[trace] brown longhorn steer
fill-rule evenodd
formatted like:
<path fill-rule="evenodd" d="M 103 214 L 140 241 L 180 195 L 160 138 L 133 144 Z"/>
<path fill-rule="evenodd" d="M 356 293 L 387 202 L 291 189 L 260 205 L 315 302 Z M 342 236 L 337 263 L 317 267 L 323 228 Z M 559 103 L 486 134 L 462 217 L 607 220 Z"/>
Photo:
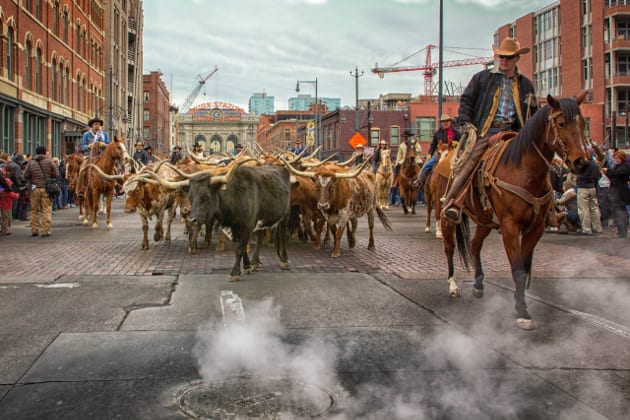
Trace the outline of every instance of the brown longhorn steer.
<path fill-rule="evenodd" d="M 367 159 L 362 165 L 348 170 L 333 164 L 323 165 L 312 171 L 300 171 L 287 164 L 287 168 L 296 175 L 312 177 L 315 181 L 318 194 L 318 208 L 330 226 L 333 226 L 334 244 L 331 257 L 339 257 L 341 253 L 340 249 L 343 232 L 349 222 L 348 240 L 350 248 L 354 248 L 356 241 L 355 236 L 358 218 L 367 215 L 369 232 L 369 238 L 368 249 L 372 251 L 375 247 L 373 234 L 374 222 L 374 210 L 387 230 L 392 230 L 389 221 L 380 206 L 376 205 L 374 174 L 369 171 L 362 171 L 369 162 Z"/>

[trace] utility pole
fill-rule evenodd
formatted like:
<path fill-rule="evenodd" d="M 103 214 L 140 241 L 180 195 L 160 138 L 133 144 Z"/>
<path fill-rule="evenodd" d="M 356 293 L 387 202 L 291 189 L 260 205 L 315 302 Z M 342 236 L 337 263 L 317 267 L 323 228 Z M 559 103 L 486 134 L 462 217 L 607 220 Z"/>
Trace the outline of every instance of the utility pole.
<path fill-rule="evenodd" d="M 113 100 L 113 68 L 110 64 L 109 75 L 109 121 L 108 134 L 113 137 L 114 136 L 113 129 L 113 107 L 114 109 Z"/>
<path fill-rule="evenodd" d="M 359 77 L 364 75 L 364 74 L 363 70 L 359 75 L 358 69 L 355 65 L 355 69 L 354 73 L 350 70 L 350 75 L 355 78 L 355 103 L 356 101 L 355 110 L 355 131 L 358 132 L 359 130 L 359 107 L 358 84 L 358 79 Z"/>

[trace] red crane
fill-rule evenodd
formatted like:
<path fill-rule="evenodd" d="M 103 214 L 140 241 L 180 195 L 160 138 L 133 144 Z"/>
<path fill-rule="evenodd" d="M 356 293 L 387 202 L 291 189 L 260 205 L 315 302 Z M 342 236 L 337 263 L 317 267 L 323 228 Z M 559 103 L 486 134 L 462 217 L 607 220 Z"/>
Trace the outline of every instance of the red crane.
<path fill-rule="evenodd" d="M 426 49 L 426 57 L 424 66 L 408 66 L 398 67 L 394 66 L 388 67 L 378 67 L 377 63 L 371 71 L 376 74 L 382 79 L 386 73 L 413 71 L 422 71 L 424 76 L 424 93 L 427 97 L 431 95 L 432 87 L 432 79 L 440 64 L 439 62 L 432 62 L 431 55 L 431 50 L 439 48 L 437 46 L 430 44 L 425 48 L 411 55 L 414 55 Z M 442 64 L 442 68 L 464 66 L 478 64 L 490 65 L 494 61 L 494 57 L 470 57 L 472 58 L 458 60 L 444 61 Z"/>

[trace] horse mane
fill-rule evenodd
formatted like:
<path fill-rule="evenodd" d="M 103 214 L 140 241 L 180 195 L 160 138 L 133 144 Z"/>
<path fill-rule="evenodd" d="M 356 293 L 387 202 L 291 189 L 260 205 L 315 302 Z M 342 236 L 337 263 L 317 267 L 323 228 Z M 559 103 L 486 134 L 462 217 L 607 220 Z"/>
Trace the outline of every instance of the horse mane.
<path fill-rule="evenodd" d="M 542 130 L 545 129 L 551 109 L 548 104 L 533 114 L 527 121 L 516 137 L 510 142 L 501 158 L 501 163 L 512 163 L 517 166 L 521 165 L 523 157 L 533 146 L 539 138 L 543 135 Z M 571 121 L 577 116 L 581 114 L 579 106 L 574 98 L 558 98 L 560 109 L 564 117 L 565 121 Z"/>

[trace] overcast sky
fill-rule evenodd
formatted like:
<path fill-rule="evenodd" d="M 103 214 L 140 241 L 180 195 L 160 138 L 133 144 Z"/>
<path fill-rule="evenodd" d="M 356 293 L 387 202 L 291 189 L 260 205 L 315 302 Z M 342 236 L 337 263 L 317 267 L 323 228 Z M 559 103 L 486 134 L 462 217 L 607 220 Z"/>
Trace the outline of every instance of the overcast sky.
<path fill-rule="evenodd" d="M 423 72 L 388 73 L 382 80 L 370 71 L 374 66 L 406 66 L 425 65 L 425 46 L 439 43 L 439 0 L 144 0 L 144 73 L 160 70 L 171 95 L 171 102 L 180 106 L 202 76 L 209 74 L 216 65 L 220 69 L 208 81 L 193 105 L 214 101 L 230 102 L 247 110 L 249 97 L 256 92 L 265 92 L 275 98 L 275 110 L 288 109 L 288 98 L 296 95 L 296 80 L 318 80 L 318 96 L 340 98 L 342 106 L 355 104 L 355 78 L 350 75 L 356 67 L 365 74 L 359 78 L 359 98 L 374 98 L 386 93 L 411 93 L 414 97 L 424 92 Z M 479 56 L 491 56 L 494 29 L 549 4 L 554 0 L 443 0 L 444 18 L 444 60 L 456 60 Z M 465 85 L 474 72 L 481 70 L 481 65 L 444 69 L 444 81 Z M 302 83 L 300 93 L 315 95 L 314 85 Z M 432 62 L 438 62 L 438 54 L 436 50 L 432 55 Z"/>

